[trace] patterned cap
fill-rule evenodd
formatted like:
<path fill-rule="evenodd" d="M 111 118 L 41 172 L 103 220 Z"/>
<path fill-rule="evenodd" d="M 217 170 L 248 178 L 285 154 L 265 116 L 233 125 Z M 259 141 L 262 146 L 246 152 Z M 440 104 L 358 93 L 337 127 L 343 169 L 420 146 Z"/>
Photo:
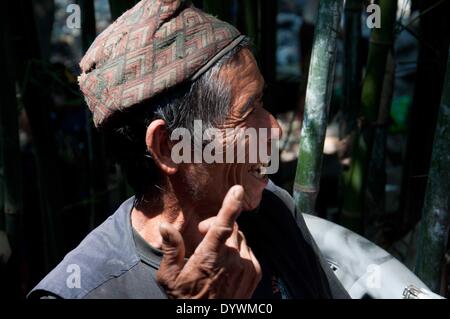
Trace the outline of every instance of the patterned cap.
<path fill-rule="evenodd" d="M 241 42 L 244 37 L 231 25 L 203 12 L 192 5 L 190 1 L 176 0 L 143 0 L 120 17 L 97 37 L 80 63 L 82 73 L 78 79 L 81 90 L 93 115 L 94 124 L 98 127 L 103 125 L 108 118 L 117 111 L 125 110 L 170 88 L 187 80 L 195 80 L 225 54 Z"/>

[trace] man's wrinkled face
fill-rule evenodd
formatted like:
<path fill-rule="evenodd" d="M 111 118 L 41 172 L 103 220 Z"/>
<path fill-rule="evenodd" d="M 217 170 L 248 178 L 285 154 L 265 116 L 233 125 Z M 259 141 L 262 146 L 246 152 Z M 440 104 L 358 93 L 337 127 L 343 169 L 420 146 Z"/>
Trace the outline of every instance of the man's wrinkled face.
<path fill-rule="evenodd" d="M 253 136 L 247 136 L 243 139 L 239 139 L 237 132 L 248 129 L 256 129 L 258 146 L 266 144 L 268 156 L 271 150 L 271 132 L 275 132 L 278 138 L 281 134 L 281 128 L 276 120 L 263 106 L 263 92 L 265 83 L 251 51 L 243 48 L 238 54 L 237 59 L 223 67 L 219 75 L 222 81 L 230 84 L 232 92 L 232 99 L 229 113 L 224 123 L 218 128 L 223 134 L 222 144 L 227 145 L 223 148 L 225 153 L 229 152 L 230 145 L 234 147 L 233 155 L 236 160 L 239 152 L 236 144 L 245 144 L 245 159 L 244 163 L 235 160 L 231 163 L 191 164 L 182 167 L 184 178 L 190 188 L 195 188 L 195 197 L 197 201 L 201 201 L 205 209 L 210 208 L 213 212 L 204 212 L 205 214 L 214 213 L 214 209 L 220 208 L 223 199 L 230 187 L 237 184 L 242 185 L 245 191 L 243 210 L 251 210 L 256 208 L 260 203 L 263 191 L 268 182 L 268 177 L 262 173 L 264 164 L 267 166 L 268 159 L 259 156 L 258 148 L 252 147 L 255 143 Z M 252 156 L 257 158 L 256 162 L 248 159 Z M 260 134 L 261 129 L 265 130 L 267 134 Z"/>

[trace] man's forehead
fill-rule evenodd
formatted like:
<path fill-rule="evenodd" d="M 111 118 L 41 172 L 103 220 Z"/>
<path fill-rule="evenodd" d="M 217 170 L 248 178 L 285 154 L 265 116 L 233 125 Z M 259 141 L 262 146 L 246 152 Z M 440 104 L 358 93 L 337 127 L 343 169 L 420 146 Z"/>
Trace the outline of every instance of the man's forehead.
<path fill-rule="evenodd" d="M 242 90 L 251 90 L 253 93 L 258 94 L 263 91 L 265 86 L 265 82 L 252 52 L 249 49 L 245 48 L 238 52 L 236 58 L 223 70 L 222 75 L 226 77 L 225 80 L 229 82 L 236 93 Z"/>

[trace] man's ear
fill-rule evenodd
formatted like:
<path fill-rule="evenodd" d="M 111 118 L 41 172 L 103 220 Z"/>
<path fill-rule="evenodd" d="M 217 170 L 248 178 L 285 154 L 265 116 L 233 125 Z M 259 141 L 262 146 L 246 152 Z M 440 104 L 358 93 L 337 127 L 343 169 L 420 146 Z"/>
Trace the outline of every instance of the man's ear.
<path fill-rule="evenodd" d="M 165 120 L 159 119 L 151 122 L 147 129 L 146 134 L 146 145 L 147 149 L 151 155 L 154 160 L 156 164 L 165 174 L 170 175 L 175 174 L 178 169 L 178 165 L 172 161 L 171 154 L 171 147 L 170 138 L 169 134 L 167 130 Z"/>

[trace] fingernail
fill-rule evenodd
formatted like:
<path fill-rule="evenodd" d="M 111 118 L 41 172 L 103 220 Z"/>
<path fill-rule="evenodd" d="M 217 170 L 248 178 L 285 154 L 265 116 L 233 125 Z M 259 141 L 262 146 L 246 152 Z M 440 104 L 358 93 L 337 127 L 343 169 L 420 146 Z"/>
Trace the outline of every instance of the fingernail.
<path fill-rule="evenodd" d="M 233 195 L 236 200 L 241 201 L 243 198 L 244 194 L 244 190 L 242 186 L 240 185 L 236 185 L 238 186 L 235 186 L 233 191 Z"/>

